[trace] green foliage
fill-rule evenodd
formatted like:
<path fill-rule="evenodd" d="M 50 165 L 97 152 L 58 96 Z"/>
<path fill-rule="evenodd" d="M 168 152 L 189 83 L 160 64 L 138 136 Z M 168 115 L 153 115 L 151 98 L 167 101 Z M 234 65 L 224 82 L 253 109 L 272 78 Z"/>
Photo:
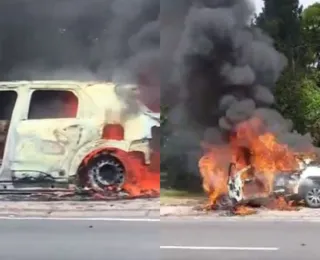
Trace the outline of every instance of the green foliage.
<path fill-rule="evenodd" d="M 261 28 L 275 40 L 275 47 L 281 52 L 285 54 L 289 61 L 289 65 L 277 83 L 276 94 L 277 107 L 284 116 L 292 120 L 297 131 L 301 133 L 310 132 L 314 139 L 315 144 L 320 145 L 320 74 L 314 67 L 319 67 L 320 55 L 320 4 L 316 3 L 303 11 L 298 0 L 285 0 L 281 1 L 277 0 L 264 0 L 265 6 L 262 13 L 256 19 L 256 26 Z"/>
<path fill-rule="evenodd" d="M 299 49 L 302 43 L 301 25 L 302 13 L 302 8 L 299 4 L 299 0 L 264 0 L 265 5 L 262 12 L 256 18 L 256 25 L 264 31 L 268 33 L 275 41 L 275 47 L 287 57 L 289 62 L 289 66 L 295 66 L 296 62 L 300 57 L 299 53 L 301 53 Z"/>
<path fill-rule="evenodd" d="M 317 71 L 310 71 L 307 73 L 301 71 L 294 74 L 289 72 L 285 73 L 280 80 L 276 91 L 277 107 L 285 116 L 293 121 L 296 130 L 302 133 L 310 132 L 312 134 L 315 144 L 320 145 L 320 87 L 320 73 Z"/>
<path fill-rule="evenodd" d="M 302 121 L 304 125 L 305 129 L 304 130 L 311 133 L 312 136 L 316 145 L 320 145 L 320 94 L 319 81 L 316 80 L 319 78 L 319 72 L 315 73 L 316 75 L 308 75 L 301 80 L 301 84 L 299 88 L 297 88 L 298 99 L 297 105 L 299 108 L 299 115 L 300 121 Z"/>
<path fill-rule="evenodd" d="M 318 63 L 317 66 L 319 69 L 320 53 L 320 3 L 315 3 L 303 11 L 302 17 L 302 21 L 303 35 L 305 43 L 307 47 L 308 59 L 309 63 Z"/>

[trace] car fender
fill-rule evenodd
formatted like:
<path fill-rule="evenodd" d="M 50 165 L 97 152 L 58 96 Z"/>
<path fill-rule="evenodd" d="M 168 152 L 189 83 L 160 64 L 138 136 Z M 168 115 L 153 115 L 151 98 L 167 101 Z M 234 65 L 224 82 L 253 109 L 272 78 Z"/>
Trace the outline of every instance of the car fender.
<path fill-rule="evenodd" d="M 69 167 L 68 168 L 68 176 L 71 177 L 75 176 L 81 164 L 86 157 L 88 155 L 98 150 L 109 149 L 115 148 L 122 151 L 127 152 L 129 151 L 131 142 L 123 140 L 107 140 L 101 139 L 86 144 L 79 149 L 72 159 Z"/>
<path fill-rule="evenodd" d="M 303 190 L 307 187 L 315 183 L 320 184 L 320 167 L 316 166 L 307 166 L 302 172 L 300 176 L 300 179 L 297 186 L 296 187 L 295 193 L 299 194 L 303 193 Z"/>

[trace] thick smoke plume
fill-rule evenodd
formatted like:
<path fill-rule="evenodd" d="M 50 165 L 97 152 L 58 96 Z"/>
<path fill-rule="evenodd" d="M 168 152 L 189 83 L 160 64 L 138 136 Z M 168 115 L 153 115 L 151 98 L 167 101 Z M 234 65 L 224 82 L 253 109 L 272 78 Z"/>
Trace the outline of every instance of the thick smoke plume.
<path fill-rule="evenodd" d="M 86 80 L 113 80 L 121 83 L 126 82 L 138 81 L 143 88 L 149 104 L 159 103 L 153 106 L 159 106 L 160 91 L 158 81 L 158 72 L 160 41 L 160 36 L 158 18 L 160 11 L 160 2 L 155 0 L 110 0 L 106 1 L 100 0 L 50 0 L 46 1 L 36 0 L 29 1 L 25 0 L 3 0 L 0 4 L 0 80 L 24 80 L 28 79 L 37 80 L 51 79 Z"/>
<path fill-rule="evenodd" d="M 167 67 L 172 66 L 167 71 L 167 88 L 163 90 L 163 102 L 168 102 L 167 97 L 175 94 L 176 99 L 172 101 L 169 119 L 169 127 L 172 134 L 162 154 L 162 158 L 169 154 L 179 155 L 187 153 L 189 163 L 196 167 L 200 149 L 199 145 L 201 141 L 214 144 L 223 144 L 239 123 L 256 116 L 263 120 L 265 127 L 262 131 L 272 131 L 278 138 L 280 142 L 284 142 L 296 149 L 302 149 L 311 143 L 310 137 L 292 133 L 292 126 L 291 122 L 283 118 L 273 107 L 275 99 L 273 95 L 275 84 L 286 65 L 286 58 L 274 49 L 272 40 L 260 30 L 249 25 L 254 12 L 254 7 L 250 1 L 240 0 L 180 0 L 175 1 L 163 0 L 163 22 L 164 26 L 160 36 L 166 35 L 165 44 L 166 52 L 163 61 Z"/>

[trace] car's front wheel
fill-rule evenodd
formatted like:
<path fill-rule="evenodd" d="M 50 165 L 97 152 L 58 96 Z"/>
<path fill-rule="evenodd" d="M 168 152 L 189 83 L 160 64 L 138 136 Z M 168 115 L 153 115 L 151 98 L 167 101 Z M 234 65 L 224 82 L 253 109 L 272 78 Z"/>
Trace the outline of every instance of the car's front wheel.
<path fill-rule="evenodd" d="M 316 184 L 314 184 L 307 188 L 306 187 L 304 198 L 305 203 L 308 207 L 313 208 L 320 208 L 320 185 Z"/>
<path fill-rule="evenodd" d="M 229 209 L 236 205 L 237 202 L 233 199 L 231 199 L 228 195 L 224 194 L 220 196 L 217 201 L 217 209 L 222 210 Z"/>

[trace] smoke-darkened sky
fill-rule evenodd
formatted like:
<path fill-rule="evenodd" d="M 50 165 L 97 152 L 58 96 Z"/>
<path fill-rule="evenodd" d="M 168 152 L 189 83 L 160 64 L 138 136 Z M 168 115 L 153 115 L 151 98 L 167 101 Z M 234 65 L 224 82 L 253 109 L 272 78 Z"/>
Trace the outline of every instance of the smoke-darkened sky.
<path fill-rule="evenodd" d="M 33 70 L 34 75 L 46 69 L 82 69 L 93 72 L 99 72 L 102 77 L 115 68 L 122 65 L 134 56 L 143 52 L 152 56 L 151 51 L 157 52 L 159 48 L 159 29 L 156 25 L 160 8 L 158 1 L 142 0 L 132 0 L 128 5 L 128 1 L 118 0 L 105 1 L 99 0 L 18 0 L 14 1 L 4 0 L 0 2 L 0 55 L 1 59 L 0 66 L 3 77 L 18 77 L 25 71 L 29 72 Z"/>
<path fill-rule="evenodd" d="M 145 91 L 150 103 L 159 103 L 160 92 L 158 78 L 160 38 L 158 18 L 160 10 L 160 2 L 155 0 L 42 0 L 1 0 L 0 5 L 0 80 L 51 79 L 87 80 L 100 79 L 116 80 L 122 82 L 126 81 L 139 80 Z"/>

